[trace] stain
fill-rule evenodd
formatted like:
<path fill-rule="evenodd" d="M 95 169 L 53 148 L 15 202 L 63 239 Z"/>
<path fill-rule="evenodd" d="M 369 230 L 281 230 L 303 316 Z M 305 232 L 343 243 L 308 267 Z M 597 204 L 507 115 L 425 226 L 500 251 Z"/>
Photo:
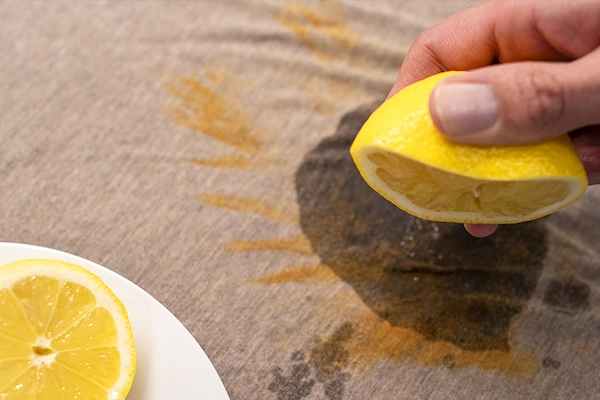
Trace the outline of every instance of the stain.
<path fill-rule="evenodd" d="M 453 369 L 468 367 L 474 367 L 488 371 L 497 371 L 510 376 L 527 379 L 534 375 L 538 371 L 540 363 L 533 352 L 504 351 L 495 349 L 485 350 L 466 350 L 449 341 L 439 340 L 433 341 L 409 327 L 396 326 L 372 313 L 365 313 L 353 319 L 352 323 L 358 333 L 352 338 L 347 347 L 350 354 L 350 363 L 353 369 L 366 369 L 378 362 L 388 360 L 399 362 L 404 361 L 416 362 L 422 366 L 438 366 Z M 514 342 L 513 332 L 509 329 L 508 338 L 509 344 Z"/>
<path fill-rule="evenodd" d="M 204 166 L 217 168 L 236 169 L 248 169 L 254 165 L 249 158 L 243 157 L 221 157 L 214 159 L 184 159 L 183 161 L 196 165 L 200 166 Z"/>
<path fill-rule="evenodd" d="M 426 364 L 445 365 L 450 368 L 472 365 L 519 375 L 532 374 L 539 365 L 535 355 L 527 353 L 517 354 L 510 322 L 523 308 L 532 295 L 539 277 L 546 248 L 544 220 L 502 227 L 491 239 L 476 239 L 467 234 L 460 225 L 424 221 L 404 213 L 369 188 L 359 175 L 349 155 L 349 148 L 356 133 L 377 105 L 371 105 L 350 113 L 341 120 L 335 135 L 325 139 L 306 156 L 295 177 L 302 229 L 311 244 L 312 250 L 332 272 L 349 285 L 377 318 L 356 323 L 362 335 L 372 338 L 379 346 L 356 344 L 350 354 L 359 359 L 414 359 Z M 300 281 L 316 277 L 310 270 L 294 271 L 289 274 L 282 273 L 271 279 L 261 278 L 263 283 L 290 282 L 294 276 Z"/>
<path fill-rule="evenodd" d="M 305 363 L 294 364 L 289 375 L 285 376 L 280 368 L 277 368 L 272 371 L 274 380 L 268 385 L 268 390 L 275 393 L 277 396 L 277 400 L 298 400 L 306 397 L 310 395 L 315 384 L 315 380 L 310 378 L 310 366 Z"/>
<path fill-rule="evenodd" d="M 225 91 L 225 95 L 219 93 L 193 76 L 183 76 L 169 83 L 167 87 L 169 93 L 176 99 L 177 104 L 169 109 L 169 114 L 178 125 L 203 133 L 223 143 L 233 147 L 246 153 L 255 153 L 260 147 L 262 142 L 261 138 L 264 134 L 263 130 L 256 128 L 251 117 L 244 112 L 244 107 L 235 93 Z M 219 82 L 214 75 L 211 80 Z"/>
<path fill-rule="evenodd" d="M 354 32 L 349 26 L 342 3 L 335 0 L 319 1 L 312 7 L 300 1 L 287 1 L 282 3 L 280 7 L 272 12 L 277 21 L 296 36 L 317 60 L 330 64 L 335 63 L 343 65 L 342 74 L 329 67 L 324 70 L 326 76 L 307 72 L 306 64 L 290 69 L 289 73 L 303 76 L 289 81 L 303 81 L 301 90 L 309 96 L 313 111 L 319 114 L 329 114 L 339 109 L 340 104 L 351 99 L 358 100 L 354 104 L 366 101 L 365 94 L 376 95 L 387 92 L 393 80 L 382 78 L 385 68 L 396 73 L 403 57 L 402 51 L 396 49 L 382 48 L 381 44 L 368 42 L 360 35 Z"/>
<path fill-rule="evenodd" d="M 225 208 L 230 210 L 254 214 L 266 217 L 284 223 L 293 223 L 297 221 L 297 216 L 292 214 L 287 213 L 282 210 L 271 205 L 262 200 L 247 197 L 223 195 L 214 193 L 205 193 L 198 196 L 199 200 L 206 204 L 216 207 Z"/>
<path fill-rule="evenodd" d="M 314 385 L 318 383 L 327 399 L 332 400 L 342 400 L 346 383 L 351 377 L 350 373 L 346 371 L 350 361 L 350 353 L 346 347 L 354 334 L 353 324 L 346 323 L 338 327 L 333 334 L 323 339 L 317 338 L 310 349 L 308 360 L 303 350 L 294 351 L 290 359 L 295 362 L 289 376 L 283 376 L 280 367 L 273 370 L 273 380 L 268 387 L 270 391 L 277 393 L 279 399 L 285 400 L 292 399 L 297 399 L 308 396 L 312 391 Z M 295 388 L 300 388 L 300 392 L 294 392 Z"/>
<path fill-rule="evenodd" d="M 554 307 L 560 311 L 571 313 L 577 312 L 585 308 L 588 304 L 588 298 L 590 293 L 590 289 L 588 285 L 582 282 L 578 281 L 574 278 L 571 278 L 563 281 L 555 280 L 551 280 L 548 285 L 544 295 L 543 302 L 548 305 Z"/>
<path fill-rule="evenodd" d="M 312 8 L 302 2 L 297 1 L 285 1 L 280 9 L 272 13 L 282 26 L 294 33 L 297 38 L 317 57 L 322 60 L 330 60 L 334 58 L 347 55 L 356 45 L 359 37 L 349 29 L 345 16 L 343 5 L 338 1 L 331 0 L 318 2 L 316 7 Z"/>
<path fill-rule="evenodd" d="M 585 341 L 581 340 L 575 340 L 570 347 L 570 351 L 573 356 L 580 356 L 585 354 L 587 355 L 594 354 L 598 354 L 598 348 Z"/>
<path fill-rule="evenodd" d="M 318 340 L 312 348 L 310 352 L 309 364 L 314 368 L 317 381 L 322 384 L 325 396 L 331 400 L 341 400 L 343 397 L 345 382 L 350 379 L 350 374 L 344 370 L 348 368 L 350 361 L 350 352 L 346 347 L 354 333 L 354 329 L 351 323 L 346 323 L 337 328 L 333 334 L 324 341 Z"/>
<path fill-rule="evenodd" d="M 544 368 L 551 369 L 559 369 L 561 365 L 561 362 L 548 357 L 542 360 L 542 365 Z"/>
<path fill-rule="evenodd" d="M 256 279 L 248 282 L 249 283 L 262 284 L 277 284 L 302 282 L 309 281 L 332 282 L 339 282 L 340 278 L 327 266 L 318 264 L 313 266 L 294 268 L 289 268 L 276 274 Z"/>
<path fill-rule="evenodd" d="M 302 254 L 303 255 L 312 255 L 310 243 L 306 237 L 302 236 L 291 239 L 280 239 L 258 240 L 238 240 L 228 243 L 227 250 L 232 251 L 285 251 Z"/>

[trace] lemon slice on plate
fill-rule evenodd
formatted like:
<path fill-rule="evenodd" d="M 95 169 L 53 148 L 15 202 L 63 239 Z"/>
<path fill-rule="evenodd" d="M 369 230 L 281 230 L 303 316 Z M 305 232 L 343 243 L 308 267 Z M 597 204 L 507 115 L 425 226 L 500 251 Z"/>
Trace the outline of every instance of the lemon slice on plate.
<path fill-rule="evenodd" d="M 136 367 L 136 358 L 132 332 L 127 313 L 121 302 L 98 277 L 82 267 L 61 261 L 40 259 L 33 259 L 13 262 L 0 267 L 0 400 L 75 400 L 124 399 L 131 387 Z"/>
<path fill-rule="evenodd" d="M 429 110 L 429 97 L 436 84 L 447 77 L 461 72 L 453 71 L 435 75 L 405 88 L 381 105 L 369 118 L 361 129 L 351 147 L 351 155 L 363 178 L 374 190 L 403 210 L 413 215 L 427 220 L 479 224 L 502 224 L 522 222 L 539 218 L 559 210 L 582 196 L 588 184 L 584 168 L 568 135 L 564 135 L 553 140 L 538 144 L 500 147 L 488 147 L 457 144 L 446 139 L 433 124 Z"/>

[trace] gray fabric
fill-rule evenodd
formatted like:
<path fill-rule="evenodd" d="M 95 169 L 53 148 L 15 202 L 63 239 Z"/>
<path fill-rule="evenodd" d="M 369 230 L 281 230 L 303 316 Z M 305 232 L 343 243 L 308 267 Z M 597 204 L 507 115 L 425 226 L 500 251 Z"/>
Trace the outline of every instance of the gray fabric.
<path fill-rule="evenodd" d="M 421 31 L 473 1 L 240 1 L 216 1 L 25 1 L 0 3 L 0 169 L 2 173 L 0 240 L 47 246 L 82 256 L 116 271 L 144 288 L 176 315 L 200 343 L 216 367 L 232 399 L 499 399 L 596 398 L 599 391 L 598 244 L 598 189 L 591 188 L 581 201 L 554 215 L 532 223 L 503 227 L 492 239 L 473 240 L 457 225 L 422 222 L 397 210 L 367 188 L 350 162 L 347 149 L 359 126 L 390 89 L 407 48 Z"/>

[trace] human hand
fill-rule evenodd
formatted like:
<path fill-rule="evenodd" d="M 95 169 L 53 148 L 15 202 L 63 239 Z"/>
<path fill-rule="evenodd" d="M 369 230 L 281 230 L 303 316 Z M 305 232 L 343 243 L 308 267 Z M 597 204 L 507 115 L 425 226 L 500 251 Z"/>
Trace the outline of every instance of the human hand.
<path fill-rule="evenodd" d="M 451 70 L 462 70 L 470 72 L 445 79 L 433 91 L 430 100 L 430 111 L 436 127 L 451 140 L 462 143 L 486 145 L 510 145 L 542 142 L 569 131 L 587 173 L 590 184 L 600 184 L 600 0 L 490 0 L 454 15 L 422 33 L 410 48 L 388 98 L 406 86 L 440 72 Z M 466 229 L 475 237 L 491 236 L 498 225 L 466 225 Z"/>

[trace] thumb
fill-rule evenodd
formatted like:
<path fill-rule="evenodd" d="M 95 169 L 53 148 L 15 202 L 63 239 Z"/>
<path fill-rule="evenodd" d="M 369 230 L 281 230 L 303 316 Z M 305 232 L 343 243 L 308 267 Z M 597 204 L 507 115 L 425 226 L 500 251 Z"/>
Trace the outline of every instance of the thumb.
<path fill-rule="evenodd" d="M 600 124 L 600 67 L 600 50 L 598 49 L 582 58 L 568 63 L 532 62 L 520 62 L 489 66 L 443 80 L 434 89 L 430 98 L 430 111 L 435 125 L 451 140 L 464 143 L 487 145 L 509 145 L 541 142 L 585 126 Z"/>

